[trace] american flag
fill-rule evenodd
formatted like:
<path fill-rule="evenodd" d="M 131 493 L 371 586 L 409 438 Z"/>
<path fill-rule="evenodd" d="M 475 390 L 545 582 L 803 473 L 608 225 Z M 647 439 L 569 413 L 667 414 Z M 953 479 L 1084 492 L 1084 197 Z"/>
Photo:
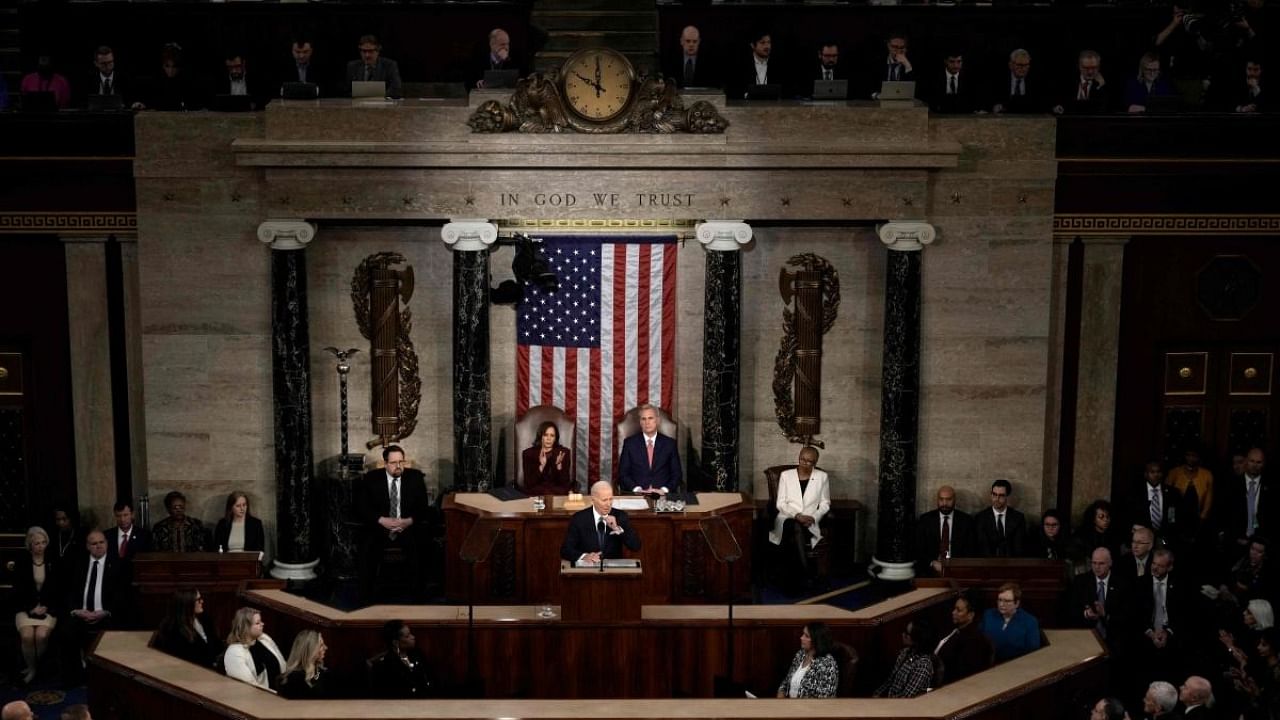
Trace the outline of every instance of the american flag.
<path fill-rule="evenodd" d="M 568 237 L 544 237 L 544 250 L 551 269 L 559 278 L 559 289 L 549 294 L 526 282 L 523 302 L 517 309 L 517 417 L 538 404 L 559 407 L 576 420 L 574 450 L 576 480 L 583 489 L 599 479 L 612 480 L 618 449 L 614 436 L 615 425 L 627 411 L 644 401 L 669 410 L 673 398 L 675 374 L 676 243 L 674 237 Z"/>

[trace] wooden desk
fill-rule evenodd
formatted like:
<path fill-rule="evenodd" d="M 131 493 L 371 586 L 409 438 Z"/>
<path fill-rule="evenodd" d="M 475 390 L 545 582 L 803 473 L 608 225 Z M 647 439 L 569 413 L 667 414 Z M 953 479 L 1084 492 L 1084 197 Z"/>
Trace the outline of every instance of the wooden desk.
<path fill-rule="evenodd" d="M 185 553 L 151 552 L 138 554 L 133 561 L 133 584 L 138 592 L 144 627 L 155 628 L 167 613 L 171 596 L 177 590 L 189 587 L 198 589 L 207 599 L 206 604 L 217 632 L 226 632 L 238 606 L 238 595 L 242 581 L 261 578 L 261 566 L 258 552 L 199 552 Z"/>
<path fill-rule="evenodd" d="M 572 511 L 563 510 L 565 497 L 547 497 L 547 510 L 534 511 L 531 498 L 504 502 L 486 494 L 460 494 L 446 496 L 443 505 L 446 528 L 445 593 L 450 602 L 467 603 L 467 574 L 470 568 L 458 558 L 458 551 L 477 517 L 486 516 L 501 519 L 501 531 L 489 560 L 476 566 L 475 591 L 477 604 L 562 603 L 563 595 L 559 552 Z M 702 535 L 698 521 L 713 515 L 723 516 L 745 553 L 734 568 L 735 600 L 741 603 L 750 597 L 752 501 L 742 493 L 698 493 L 700 505 L 688 507 L 684 513 L 656 513 L 652 511 L 627 511 L 632 525 L 641 538 L 641 551 L 627 555 L 642 560 L 645 572 L 640 584 L 640 604 L 666 604 L 721 603 L 728 599 L 728 568 L 715 560 Z"/>
<path fill-rule="evenodd" d="M 985 607 L 994 607 L 998 588 L 1006 582 L 1018 582 L 1023 594 L 1022 607 L 1037 617 L 1042 627 L 1056 627 L 1059 614 L 1059 603 L 1067 588 L 1067 566 L 1065 561 L 1030 558 L 954 558 L 944 563 L 942 577 L 953 580 L 962 589 L 971 589 Z"/>
<path fill-rule="evenodd" d="M 560 571 L 563 591 L 562 616 L 566 621 L 638 621 L 641 617 L 641 610 L 639 586 L 643 573 L 638 560 L 635 568 L 575 568 L 567 561 L 562 561 Z"/>

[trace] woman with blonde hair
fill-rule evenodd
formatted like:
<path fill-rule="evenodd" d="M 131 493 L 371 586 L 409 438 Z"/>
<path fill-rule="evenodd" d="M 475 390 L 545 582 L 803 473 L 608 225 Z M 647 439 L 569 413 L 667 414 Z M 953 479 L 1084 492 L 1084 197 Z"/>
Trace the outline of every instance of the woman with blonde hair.
<path fill-rule="evenodd" d="M 327 647 L 318 631 L 312 630 L 302 630 L 295 639 L 284 671 L 280 679 L 279 691 L 282 696 L 293 699 L 319 699 L 328 697 L 325 681 L 326 669 L 323 663 Z"/>
<path fill-rule="evenodd" d="M 243 607 L 236 612 L 227 641 L 227 648 L 224 654 L 224 667 L 226 676 L 273 691 L 278 687 L 280 676 L 286 663 L 277 645 L 264 631 L 265 625 L 258 610 L 250 607 Z"/>
<path fill-rule="evenodd" d="M 55 606 L 58 584 L 53 553 L 47 551 L 51 540 L 46 531 L 37 525 L 27 531 L 25 541 L 28 561 L 16 563 L 14 570 L 14 589 L 18 611 L 15 616 L 15 625 L 20 637 L 22 654 L 27 666 L 21 678 L 29 684 L 35 677 L 40 658 L 44 656 L 48 647 L 49 637 L 57 623 L 57 618 L 51 608 Z"/>

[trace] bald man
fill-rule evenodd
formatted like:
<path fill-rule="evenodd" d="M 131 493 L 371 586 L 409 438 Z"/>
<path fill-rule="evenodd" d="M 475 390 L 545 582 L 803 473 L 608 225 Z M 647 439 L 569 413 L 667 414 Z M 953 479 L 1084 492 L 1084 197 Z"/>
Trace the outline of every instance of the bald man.
<path fill-rule="evenodd" d="M 6 704 L 0 711 L 0 720 L 35 720 L 35 716 L 31 708 L 25 701 L 18 700 Z"/>
<path fill-rule="evenodd" d="M 107 552 L 108 546 L 104 533 L 95 529 L 86 536 L 87 555 L 82 557 L 65 577 L 64 605 L 68 612 L 67 623 L 59 622 L 59 633 L 63 635 L 64 668 L 68 668 L 69 681 L 78 682 L 83 663 L 82 652 L 103 629 L 117 626 L 120 619 L 128 610 L 128 585 L 118 558 Z"/>
<path fill-rule="evenodd" d="M 974 557 L 974 527 L 972 517 L 956 508 L 956 494 L 954 488 L 944 485 L 938 489 L 935 497 L 936 509 L 922 514 L 916 523 L 916 572 L 922 576 L 936 576 L 941 574 L 944 560 L 954 557 Z M 947 537 L 944 543 L 944 531 Z"/>

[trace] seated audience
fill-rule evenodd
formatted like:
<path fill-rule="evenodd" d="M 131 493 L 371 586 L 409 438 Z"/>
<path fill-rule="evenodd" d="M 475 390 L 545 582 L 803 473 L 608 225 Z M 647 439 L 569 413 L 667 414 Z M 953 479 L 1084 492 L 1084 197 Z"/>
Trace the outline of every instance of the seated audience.
<path fill-rule="evenodd" d="M 1091 711 L 1090 720 L 1129 720 L 1122 703 L 1117 699 L 1112 697 L 1106 697 L 1097 701 Z"/>
<path fill-rule="evenodd" d="M 1161 63 L 1159 54 L 1154 52 L 1148 52 L 1139 60 L 1137 76 L 1129 81 L 1126 91 L 1124 103 L 1129 113 L 1144 113 L 1150 97 L 1172 96 L 1173 88 L 1166 78 L 1161 77 Z"/>
<path fill-rule="evenodd" d="M 1040 522 L 1031 535 L 1030 543 L 1032 548 L 1031 555 L 1037 558 L 1055 560 L 1068 560 L 1067 523 L 1058 510 L 1052 508 L 1045 511 Z"/>
<path fill-rule="evenodd" d="M 1141 578 L 1150 573 L 1153 559 L 1154 535 L 1150 528 L 1139 526 L 1133 530 L 1131 537 L 1130 552 L 1121 555 L 1120 566 L 1124 574 L 1130 574 L 1131 579 Z"/>
<path fill-rule="evenodd" d="M 1079 54 L 1077 66 L 1078 70 L 1077 76 L 1053 109 L 1055 114 L 1095 114 L 1108 112 L 1110 108 L 1111 92 L 1101 72 L 1101 59 L 1097 51 L 1085 50 Z"/>
<path fill-rule="evenodd" d="M 153 527 L 152 540 L 155 550 L 161 552 L 198 552 L 204 550 L 205 538 L 205 530 L 203 524 L 197 519 L 186 515 L 186 496 L 178 491 L 172 491 L 164 497 L 164 503 L 168 516 Z"/>
<path fill-rule="evenodd" d="M 252 552 L 261 552 L 265 550 L 265 535 L 263 522 L 250 514 L 249 500 L 245 492 L 233 491 L 227 498 L 224 517 L 219 520 L 214 530 L 214 543 L 218 551 L 233 552 L 247 551 Z"/>
<path fill-rule="evenodd" d="M 1162 717 L 1171 716 L 1178 702 L 1178 690 L 1171 684 L 1163 680 L 1150 683 L 1143 699 L 1143 710 L 1146 720 L 1157 720 Z"/>
<path fill-rule="evenodd" d="M 808 72 L 802 77 L 802 82 L 798 85 L 807 92 L 816 80 L 849 80 L 849 73 L 847 67 L 840 62 L 841 54 L 840 46 L 833 38 L 825 41 L 818 47 L 816 62 L 810 64 Z"/>
<path fill-rule="evenodd" d="M 280 75 L 281 83 L 295 82 L 317 84 L 321 96 L 326 94 L 321 72 L 318 71 L 314 61 L 314 47 L 311 39 L 306 36 L 298 36 L 293 41 L 291 47 L 291 58 L 286 64 Z"/>
<path fill-rule="evenodd" d="M 100 531 L 94 530 L 88 533 L 86 540 L 87 555 L 80 557 L 67 577 L 62 607 L 66 610 L 64 645 L 64 672 L 73 683 L 79 680 L 84 668 L 83 651 L 102 630 L 117 626 L 120 616 L 128 612 L 128 586 L 118 558 L 108 554 L 106 536 Z"/>
<path fill-rule="evenodd" d="M 1001 662 L 1015 658 L 1040 648 L 1040 628 L 1037 619 L 1020 607 L 1022 593 L 1019 585 L 1015 583 L 1006 583 L 999 588 L 997 596 L 997 606 L 984 612 L 981 629 L 993 645 L 995 662 Z"/>
<path fill-rule="evenodd" d="M 216 96 L 244 96 L 250 99 L 249 110 L 262 110 L 268 98 L 264 90 L 264 82 L 256 76 L 249 76 L 248 63 L 244 53 L 237 50 L 227 51 L 223 64 L 225 71 L 216 75 L 212 85 L 212 94 Z"/>
<path fill-rule="evenodd" d="M 1104 547 L 1097 547 L 1090 555 L 1090 572 L 1076 576 L 1072 581 L 1071 596 L 1067 610 L 1067 616 L 1074 626 L 1082 628 L 1095 628 L 1101 637 L 1108 640 L 1114 650 L 1116 645 L 1123 643 L 1132 627 L 1131 618 L 1140 609 L 1136 604 L 1135 582 L 1129 578 L 1113 571 L 1113 559 L 1110 551 Z"/>
<path fill-rule="evenodd" d="M 131 501 L 117 502 L 113 507 L 113 511 L 116 522 L 116 526 L 107 532 L 108 552 L 124 562 L 131 562 L 139 552 L 150 552 L 150 536 L 145 528 L 137 527 L 134 521 L 134 513 Z"/>
<path fill-rule="evenodd" d="M 935 654 L 941 663 L 943 684 L 954 682 L 991 667 L 994 657 L 994 651 L 990 640 L 983 634 L 981 626 L 976 620 L 976 614 L 968 597 L 962 594 L 955 601 L 951 614 L 954 629 L 939 642 L 935 650 Z"/>
<path fill-rule="evenodd" d="M 294 699 L 320 699 L 330 697 L 330 692 L 326 685 L 326 669 L 323 663 L 327 648 L 318 631 L 308 629 L 300 631 L 295 639 L 279 685 L 279 692 L 284 697 Z"/>
<path fill-rule="evenodd" d="M 64 76 L 54 71 L 51 57 L 47 55 L 38 56 L 36 70 L 23 77 L 20 86 L 20 93 L 49 92 L 53 94 L 57 109 L 64 109 L 70 105 L 71 99 L 71 91 L 70 84 Z"/>
<path fill-rule="evenodd" d="M 361 59 L 352 61 L 347 64 L 345 78 L 346 84 L 345 91 L 349 94 L 351 83 L 355 81 L 380 81 L 385 83 L 386 96 L 392 98 L 400 98 L 402 94 L 402 83 L 398 64 L 394 60 L 381 56 L 382 46 L 374 35 L 364 35 L 359 39 L 358 46 Z"/>
<path fill-rule="evenodd" d="M 944 485 L 936 493 L 936 509 L 922 514 L 917 520 L 915 537 L 916 547 L 916 574 L 937 576 L 942 573 L 944 562 L 953 557 L 963 558 L 975 556 L 973 518 L 955 507 L 956 495 L 954 488 Z"/>
<path fill-rule="evenodd" d="M 274 692 L 279 686 L 279 680 L 286 664 L 285 659 L 274 640 L 264 632 L 265 625 L 258 610 L 250 607 L 243 607 L 238 610 L 233 619 L 231 631 L 227 638 L 227 647 L 224 654 L 224 670 L 227 676 Z"/>
<path fill-rule="evenodd" d="M 872 695 L 878 698 L 911 698 L 922 694 L 932 687 L 935 668 L 933 653 L 937 640 L 930 626 L 922 620 L 914 620 L 909 622 L 903 634 L 904 647 L 897 656 L 893 669 L 886 681 Z"/>
<path fill-rule="evenodd" d="M 780 683 L 776 694 L 777 698 L 831 698 L 836 696 L 839 680 L 839 667 L 832 653 L 834 642 L 829 628 L 823 622 L 812 622 L 805 625 L 800 636 L 800 648 L 795 654 L 788 670 Z"/>
<path fill-rule="evenodd" d="M 863 97 L 868 96 L 878 100 L 882 83 L 887 81 L 896 82 L 907 82 L 915 80 L 912 64 L 908 57 L 908 39 L 904 33 L 894 32 L 885 39 L 886 55 L 873 62 L 866 84 L 866 91 Z"/>
<path fill-rule="evenodd" d="M 207 668 L 215 667 L 219 659 L 223 657 L 226 647 L 216 633 L 205 613 L 205 600 L 197 589 L 183 589 L 175 592 L 171 599 L 168 612 L 160 624 L 155 640 L 155 647 L 167 653 Z"/>
<path fill-rule="evenodd" d="M 1031 56 L 1027 50 L 1019 48 L 1010 53 L 1008 65 L 1008 71 L 997 80 L 991 92 L 992 102 L 991 108 L 993 113 L 1041 113 L 1046 111 L 1048 105 L 1044 101 L 1038 78 L 1031 75 Z"/>
<path fill-rule="evenodd" d="M 1215 109 L 1238 113 L 1255 113 L 1270 111 L 1263 76 L 1263 61 L 1259 59 L 1249 59 L 1244 63 L 1242 77 L 1228 76 L 1216 81 L 1209 91 L 1216 99 L 1213 104 Z"/>
<path fill-rule="evenodd" d="M 1117 529 L 1112 524 L 1112 507 L 1108 501 L 1100 499 L 1091 503 L 1084 511 L 1080 527 L 1076 532 L 1073 540 L 1075 555 L 1080 558 L 1088 558 L 1096 548 L 1104 547 L 1109 550 L 1113 558 L 1120 556 L 1121 537 Z"/>
<path fill-rule="evenodd" d="M 416 648 L 416 638 L 411 630 L 403 621 L 393 620 L 383 625 L 383 640 L 387 650 L 372 660 L 370 669 L 374 696 L 381 698 L 427 698 L 435 696 L 434 682 L 422 652 Z"/>
<path fill-rule="evenodd" d="M 73 506 L 55 507 L 54 514 L 55 535 L 51 539 L 56 552 L 55 560 L 61 562 L 72 562 L 85 552 L 85 539 L 79 523 L 79 517 Z"/>
<path fill-rule="evenodd" d="M 812 583 L 816 569 L 811 567 L 808 550 L 822 540 L 820 521 L 830 509 L 830 490 L 827 474 L 816 467 L 819 455 L 815 448 L 806 446 L 799 453 L 797 468 L 783 471 L 779 480 L 776 503 L 778 513 L 769 536 L 770 543 L 783 549 L 780 553 L 782 567 L 793 581 Z"/>
<path fill-rule="evenodd" d="M 753 86 L 770 85 L 780 85 L 783 81 L 784 71 L 771 62 L 773 52 L 771 31 L 761 28 L 751 33 L 749 42 L 750 52 L 750 60 L 745 55 L 730 64 L 726 80 L 726 90 L 729 98 L 743 98 Z"/>
<path fill-rule="evenodd" d="M 49 536 L 41 527 L 35 526 L 27 531 L 25 541 L 27 555 L 17 562 L 13 570 L 13 591 L 17 609 L 15 624 L 20 640 L 22 656 L 26 666 L 21 679 L 29 685 L 35 677 L 41 660 L 45 657 L 51 633 L 57 624 L 60 602 L 57 596 L 60 589 L 59 567 L 49 547 Z"/>
<path fill-rule="evenodd" d="M 946 54 L 940 67 L 930 73 L 923 83 L 922 96 L 929 101 L 930 108 L 934 113 L 949 114 L 970 114 L 978 111 L 981 106 L 980 96 L 981 91 L 970 75 L 964 68 L 964 55 L 959 49 L 950 51 Z"/>
<path fill-rule="evenodd" d="M 571 489 L 572 456 L 569 449 L 560 444 L 557 425 L 550 420 L 539 424 L 533 445 L 522 452 L 523 477 L 526 493 L 530 495 L 566 495 Z"/>
<path fill-rule="evenodd" d="M 121 98 L 121 107 L 130 107 L 130 103 L 134 100 L 134 95 L 128 83 L 116 69 L 116 57 L 112 48 L 106 45 L 97 47 L 94 57 L 94 69 L 84 83 L 78 86 L 88 96 L 115 96 Z"/>

